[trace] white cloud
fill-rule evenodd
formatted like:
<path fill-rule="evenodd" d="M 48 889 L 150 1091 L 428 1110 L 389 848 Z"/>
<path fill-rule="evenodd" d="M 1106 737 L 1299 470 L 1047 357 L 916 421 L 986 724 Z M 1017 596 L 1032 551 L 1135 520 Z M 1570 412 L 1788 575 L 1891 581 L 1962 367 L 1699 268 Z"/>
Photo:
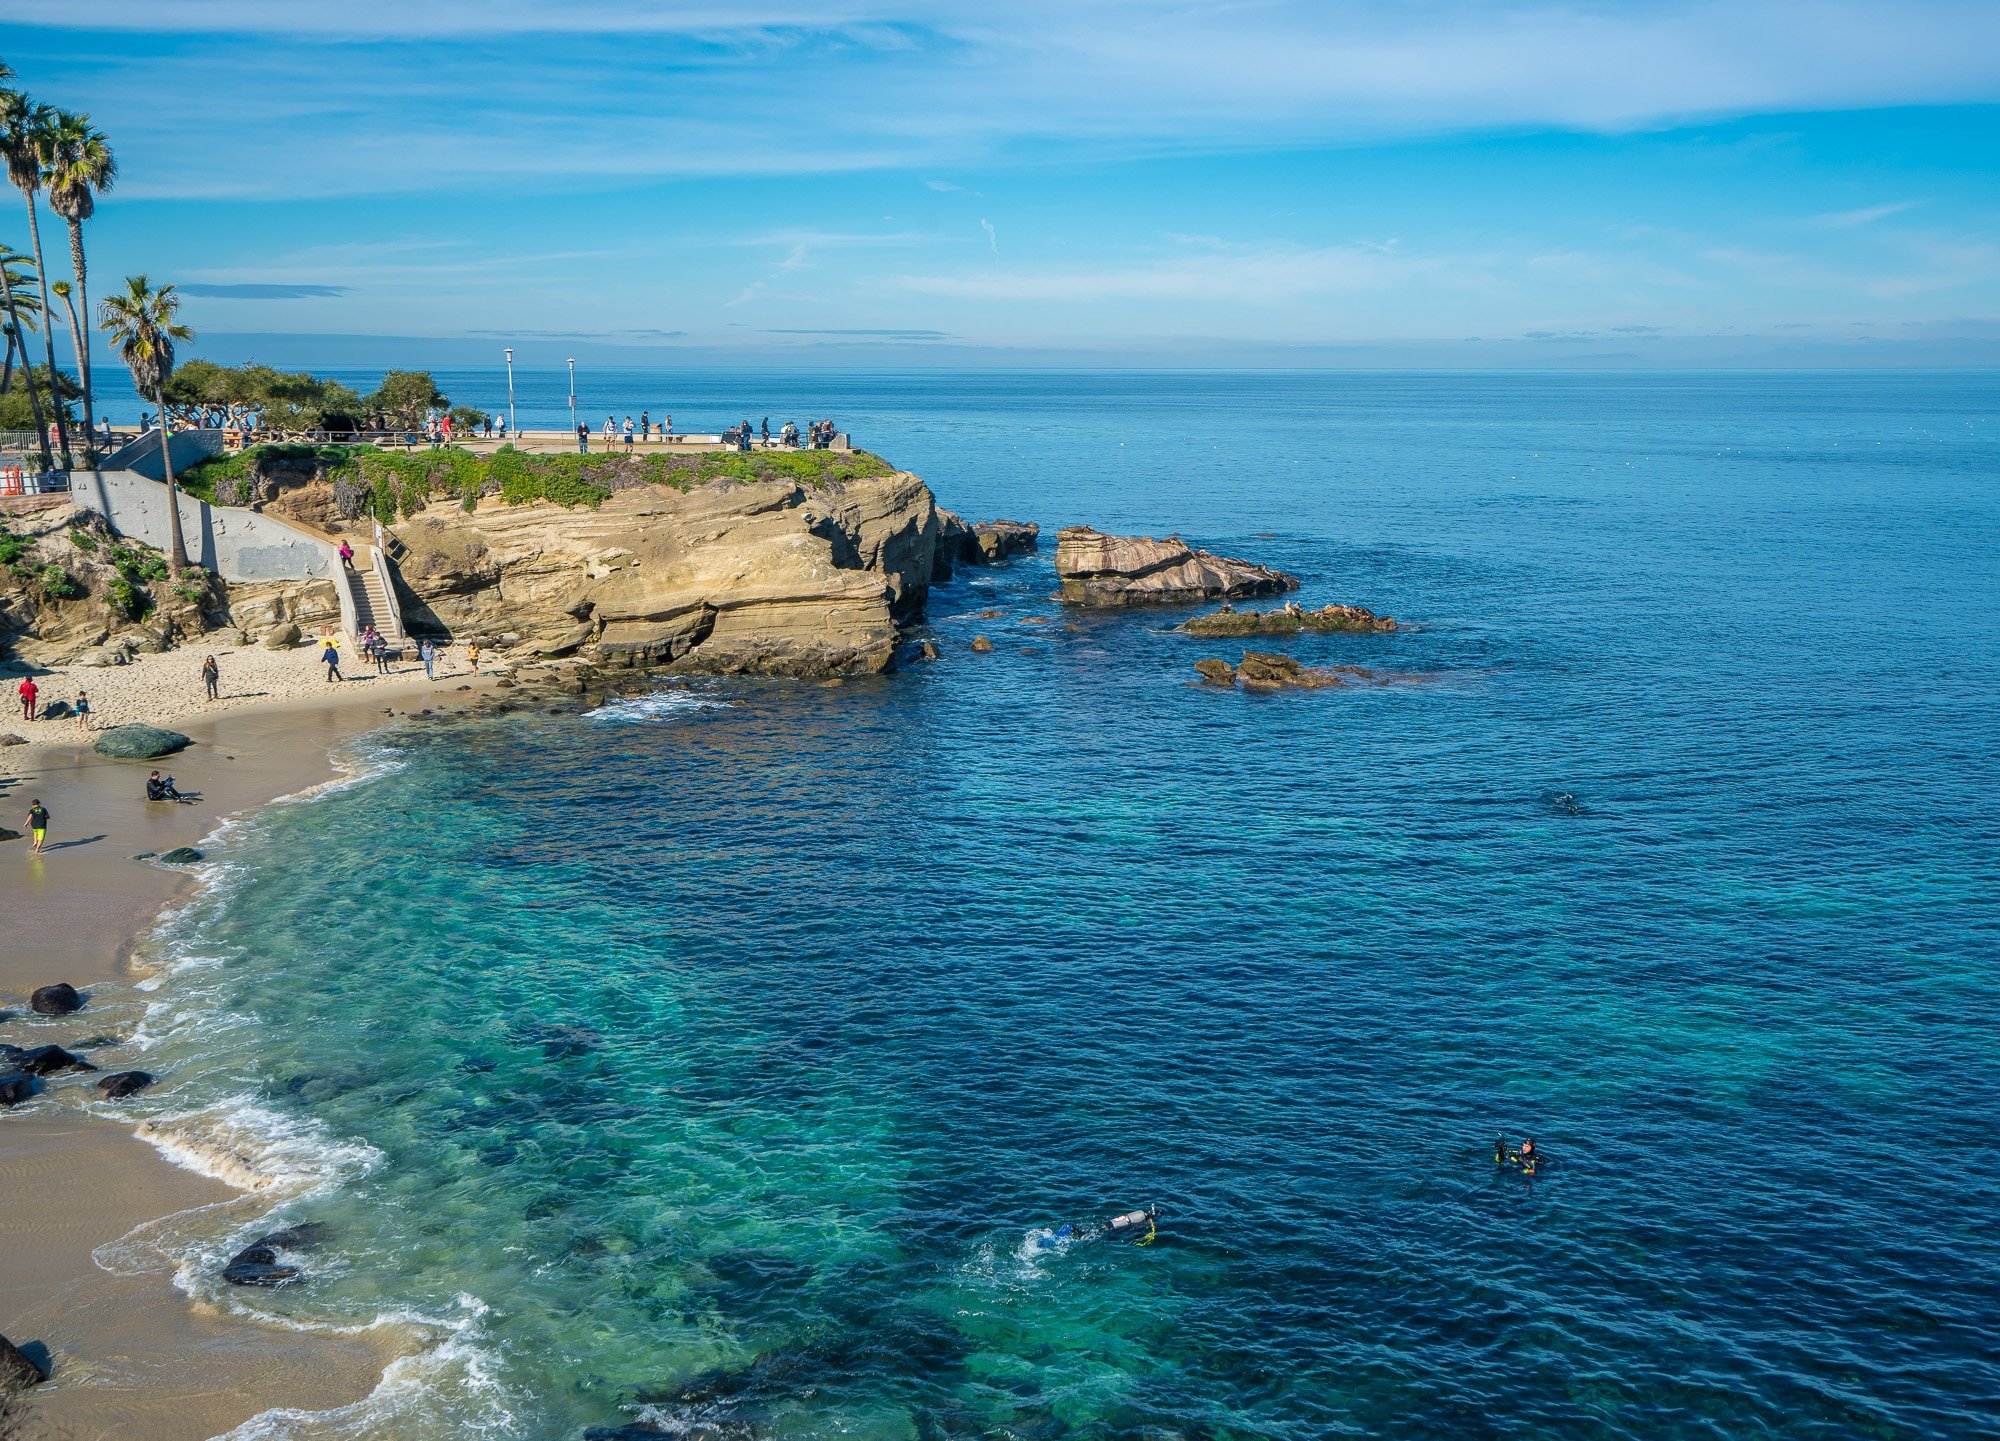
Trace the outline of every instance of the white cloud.
<path fill-rule="evenodd" d="M 979 222 L 987 237 L 991 253 L 997 256 L 998 252 L 997 239 L 997 232 L 993 224 L 987 219 L 982 217 Z"/>
<path fill-rule="evenodd" d="M 1864 208 L 1811 216 L 1806 223 L 1809 227 L 1824 229 L 1850 229 L 1868 225 L 1915 208 L 1919 202 L 1912 200 L 1878 205 Z"/>

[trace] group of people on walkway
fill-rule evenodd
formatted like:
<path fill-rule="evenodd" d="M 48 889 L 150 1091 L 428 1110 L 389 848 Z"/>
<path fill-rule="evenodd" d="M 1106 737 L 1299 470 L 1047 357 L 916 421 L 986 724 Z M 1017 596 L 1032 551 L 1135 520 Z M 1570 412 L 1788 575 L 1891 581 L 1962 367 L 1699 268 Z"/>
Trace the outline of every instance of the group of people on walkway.
<path fill-rule="evenodd" d="M 607 415 L 602 428 L 603 443 L 607 450 L 614 449 L 621 438 L 628 449 L 638 444 L 675 442 L 681 438 L 674 432 L 672 415 L 668 415 L 656 426 L 651 420 L 649 411 L 642 411 L 636 422 L 631 415 L 625 416 L 621 426 L 615 415 Z M 588 453 L 590 430 L 587 422 L 579 421 L 576 428 L 579 453 Z"/>
<path fill-rule="evenodd" d="M 768 415 L 757 428 L 746 418 L 740 426 L 729 428 L 722 435 L 723 442 L 741 451 L 753 449 L 753 439 L 767 449 L 773 447 L 773 438 Z M 830 449 L 838 435 L 832 419 L 809 422 L 806 434 L 808 447 L 815 449 Z M 799 448 L 801 432 L 795 422 L 787 421 L 781 426 L 776 443 L 780 448 Z"/>
<path fill-rule="evenodd" d="M 378 675 L 391 674 L 391 661 L 400 656 L 401 650 L 379 634 L 374 625 L 368 624 L 358 640 L 360 650 Z M 435 680 L 452 647 L 451 641 L 438 642 L 429 637 L 418 640 L 416 651 L 428 679 Z M 320 638 L 320 663 L 326 668 L 326 679 L 330 684 L 348 679 L 340 672 L 340 641 L 333 633 L 327 633 Z M 469 640 L 464 648 L 470 674 L 478 675 L 480 667 L 480 646 L 476 640 Z"/>

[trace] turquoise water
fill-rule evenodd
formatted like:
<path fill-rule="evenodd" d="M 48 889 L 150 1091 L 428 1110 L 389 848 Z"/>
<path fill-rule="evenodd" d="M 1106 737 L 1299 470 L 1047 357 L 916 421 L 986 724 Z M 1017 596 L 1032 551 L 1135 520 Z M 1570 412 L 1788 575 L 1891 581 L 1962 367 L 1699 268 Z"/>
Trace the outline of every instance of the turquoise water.
<path fill-rule="evenodd" d="M 1930 1437 L 1973 1434 L 2000 1412 L 2000 1054 L 1996 1054 L 2000 459 L 1995 376 L 789 376 L 632 379 L 634 392 L 677 386 L 676 416 L 727 418 L 748 392 L 838 417 L 964 512 L 1184 535 L 1306 576 L 1305 600 L 1360 602 L 1415 624 L 1398 635 L 1302 639 L 1298 655 L 1425 673 L 1423 685 L 1264 698 L 1191 687 L 1191 661 L 1223 649 L 1170 633 L 1171 615 L 1061 616 L 1046 555 L 933 593 L 943 662 L 851 684 L 677 683 L 586 717 L 511 717 L 364 741 L 355 781 L 224 836 L 216 884 L 154 940 L 179 966 L 154 993 L 151 1113 L 293 1178 L 278 1214 L 334 1227 L 303 1287 L 221 1299 L 301 1325 L 403 1317 L 428 1349 L 348 1414 L 258 1421 L 244 1435 L 557 1438 L 644 1417 L 679 1435 L 908 1438 Z M 185 1221 L 169 1240 L 203 1295 L 221 1258 L 274 1223 L 240 1214 Z M 1159 1204 L 1160 1240 L 1035 1248 L 1035 1231 Z M 1533 1132 L 1558 1161 L 1534 1183 L 1491 1166 L 1495 1132 Z"/>

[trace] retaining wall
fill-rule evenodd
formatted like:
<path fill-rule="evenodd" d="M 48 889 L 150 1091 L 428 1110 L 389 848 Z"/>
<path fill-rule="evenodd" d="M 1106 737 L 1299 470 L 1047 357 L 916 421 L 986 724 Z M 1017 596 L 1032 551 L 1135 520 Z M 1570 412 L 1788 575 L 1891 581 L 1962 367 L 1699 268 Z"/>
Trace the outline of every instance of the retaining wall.
<path fill-rule="evenodd" d="M 190 561 L 214 572 L 230 583 L 329 578 L 339 570 L 338 553 L 333 542 L 319 539 L 276 518 L 235 507 L 216 507 L 183 493 L 179 496 L 182 532 Z M 157 480 L 131 470 L 73 471 L 69 500 L 102 514 L 114 531 L 164 550 L 171 539 L 167 489 Z M 152 441 L 157 465 L 157 438 Z M 179 463 L 178 445 L 173 458 Z"/>

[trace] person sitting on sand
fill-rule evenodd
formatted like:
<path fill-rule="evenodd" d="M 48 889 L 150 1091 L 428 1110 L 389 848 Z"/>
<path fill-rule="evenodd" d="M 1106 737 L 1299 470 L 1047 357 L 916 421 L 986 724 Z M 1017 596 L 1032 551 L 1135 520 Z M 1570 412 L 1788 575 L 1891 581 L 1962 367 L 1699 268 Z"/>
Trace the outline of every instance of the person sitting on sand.
<path fill-rule="evenodd" d="M 180 802 L 190 799 L 178 791 L 173 776 L 163 776 L 159 770 L 152 770 L 146 780 L 146 799 L 150 802 Z"/>

